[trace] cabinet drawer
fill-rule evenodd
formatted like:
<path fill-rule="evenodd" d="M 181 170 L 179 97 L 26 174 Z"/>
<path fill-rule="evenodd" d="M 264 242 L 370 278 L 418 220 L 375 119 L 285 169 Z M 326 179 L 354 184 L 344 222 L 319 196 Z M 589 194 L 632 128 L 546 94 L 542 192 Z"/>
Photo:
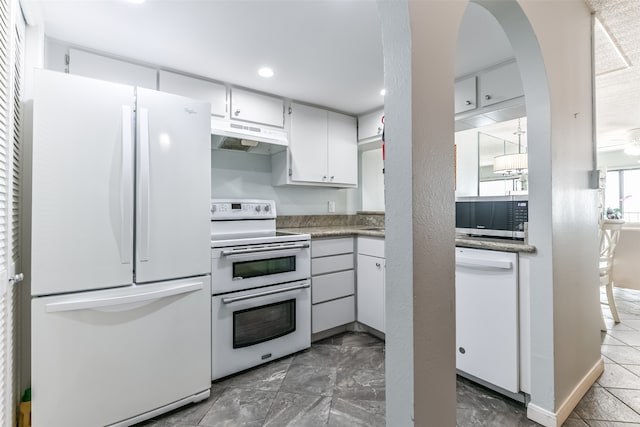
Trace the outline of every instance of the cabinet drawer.
<path fill-rule="evenodd" d="M 347 238 L 312 240 L 311 245 L 311 254 L 312 258 L 339 254 L 352 253 L 354 250 L 353 238 Z"/>
<path fill-rule="evenodd" d="M 381 258 L 385 258 L 385 240 L 381 238 L 358 237 L 358 253 L 361 254 L 373 256 Z"/>
<path fill-rule="evenodd" d="M 312 304 L 318 303 L 351 295 L 353 295 L 355 290 L 354 270 L 345 271 L 312 277 Z"/>
<path fill-rule="evenodd" d="M 311 263 L 311 273 L 313 276 L 323 274 L 344 270 L 353 269 L 354 267 L 354 255 L 350 253 L 348 254 L 316 258 L 312 258 Z"/>
<path fill-rule="evenodd" d="M 312 307 L 312 333 L 316 333 L 339 326 L 355 321 L 355 301 L 353 296 L 352 296 L 314 305 Z"/>

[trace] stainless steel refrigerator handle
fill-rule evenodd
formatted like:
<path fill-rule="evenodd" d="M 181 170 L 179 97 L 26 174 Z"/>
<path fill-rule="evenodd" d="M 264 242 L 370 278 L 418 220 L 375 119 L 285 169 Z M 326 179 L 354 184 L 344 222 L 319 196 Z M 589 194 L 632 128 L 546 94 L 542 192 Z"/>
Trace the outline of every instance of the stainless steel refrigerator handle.
<path fill-rule="evenodd" d="M 259 292 L 252 294 L 242 296 L 222 298 L 221 300 L 223 304 L 228 304 L 240 301 L 256 298 L 272 295 L 280 293 L 302 289 L 309 288 L 310 284 L 308 282 L 304 282 L 297 285 L 279 289 L 267 291 Z"/>
<path fill-rule="evenodd" d="M 52 302 L 45 305 L 45 310 L 49 313 L 81 310 L 96 309 L 128 304 L 146 302 L 177 295 L 193 292 L 203 289 L 203 281 L 183 283 L 166 289 L 149 291 L 128 295 L 111 296 L 102 298 L 56 302 Z M 139 288 L 143 290 L 146 285 Z"/>
<path fill-rule="evenodd" d="M 491 269 L 496 270 L 511 270 L 513 267 L 513 263 L 510 261 L 494 260 L 488 260 L 484 259 L 480 260 L 472 258 L 462 257 L 457 257 L 455 263 L 456 267 L 465 267 L 470 268 L 487 270 Z"/>
<path fill-rule="evenodd" d="M 286 245 L 271 247 L 249 248 L 244 249 L 226 250 L 221 251 L 222 256 L 229 256 L 249 254 L 266 252 L 281 251 L 293 249 L 301 249 L 310 247 L 308 243 L 303 243 L 299 244 Z"/>
<path fill-rule="evenodd" d="M 139 186 L 139 211 L 140 215 L 138 223 L 140 230 L 140 241 L 138 245 L 138 254 L 140 262 L 145 262 L 149 260 L 149 245 L 150 221 L 149 214 L 150 192 L 150 170 L 149 159 L 150 155 L 149 150 L 149 121 L 147 108 L 139 108 L 138 116 L 139 130 L 140 163 Z"/>
<path fill-rule="evenodd" d="M 133 196 L 132 192 L 133 188 L 133 163 L 132 158 L 133 136 L 132 107 L 125 104 L 122 108 L 122 147 L 121 166 L 120 203 L 121 225 L 120 246 L 121 264 L 131 264 L 133 257 L 133 240 L 132 236 L 133 230 L 132 218 L 133 208 Z"/>

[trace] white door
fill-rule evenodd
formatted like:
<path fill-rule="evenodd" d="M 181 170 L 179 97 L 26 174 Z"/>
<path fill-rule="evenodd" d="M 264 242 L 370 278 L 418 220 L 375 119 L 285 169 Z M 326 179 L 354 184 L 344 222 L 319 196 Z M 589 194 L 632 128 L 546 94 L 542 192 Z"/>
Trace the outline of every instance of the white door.
<path fill-rule="evenodd" d="M 68 295 L 34 298 L 32 304 L 32 416 L 35 427 L 60 426 L 70 427 L 103 426 L 118 422 L 210 389 L 211 331 L 210 327 L 211 293 L 209 276 L 190 279 Z"/>
<path fill-rule="evenodd" d="M 333 183 L 357 185 L 358 180 L 357 139 L 357 131 L 356 118 L 349 116 L 332 112 L 328 112 L 328 150 L 327 157 L 329 182 Z"/>
<path fill-rule="evenodd" d="M 232 88 L 230 92 L 230 118 L 232 119 L 268 125 L 282 128 L 284 125 L 284 99 L 235 88 Z"/>
<path fill-rule="evenodd" d="M 206 274 L 210 272 L 210 142 L 210 104 L 175 95 L 139 88 L 137 92 L 137 129 L 136 238 L 136 282 L 140 283 Z"/>
<path fill-rule="evenodd" d="M 290 139 L 291 167 L 292 171 L 291 179 L 295 181 L 322 182 L 327 181 L 327 111 L 320 109 L 299 104 L 292 104 Z"/>
<path fill-rule="evenodd" d="M 208 102 L 211 104 L 211 115 L 225 118 L 226 114 L 227 92 L 225 85 L 161 70 L 159 72 L 159 90 L 164 92 L 176 94 Z"/>
<path fill-rule="evenodd" d="M 157 87 L 157 73 L 155 69 L 128 62 L 115 59 L 71 48 L 69 51 L 69 73 L 72 74 L 134 86 L 144 87 L 154 89 Z"/>
<path fill-rule="evenodd" d="M 133 136 L 132 131 L 134 90 L 128 86 L 45 70 L 35 70 L 32 155 L 31 258 L 31 283 L 33 296 L 97 289 L 132 283 L 133 231 Z"/>
<path fill-rule="evenodd" d="M 359 322 L 383 332 L 384 332 L 384 317 L 385 313 L 384 296 L 384 264 L 385 260 L 381 258 L 358 254 L 357 279 L 357 318 Z"/>

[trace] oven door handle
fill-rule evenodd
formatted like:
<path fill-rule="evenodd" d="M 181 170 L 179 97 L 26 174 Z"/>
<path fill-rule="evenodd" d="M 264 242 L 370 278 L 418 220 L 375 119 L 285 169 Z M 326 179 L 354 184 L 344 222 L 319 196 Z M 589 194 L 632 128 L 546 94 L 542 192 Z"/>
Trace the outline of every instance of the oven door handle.
<path fill-rule="evenodd" d="M 270 247 L 248 248 L 239 249 L 225 250 L 221 251 L 221 255 L 229 257 L 240 255 L 252 254 L 270 252 L 283 251 L 287 251 L 292 249 L 301 250 L 299 249 L 309 248 L 309 243 L 299 243 L 301 244 L 296 244 L 277 246 Z"/>
<path fill-rule="evenodd" d="M 304 282 L 293 286 L 272 290 L 264 291 L 242 296 L 222 298 L 221 300 L 223 304 L 229 304 L 240 301 L 261 297 L 302 289 L 309 288 L 310 284 L 308 282 Z"/>

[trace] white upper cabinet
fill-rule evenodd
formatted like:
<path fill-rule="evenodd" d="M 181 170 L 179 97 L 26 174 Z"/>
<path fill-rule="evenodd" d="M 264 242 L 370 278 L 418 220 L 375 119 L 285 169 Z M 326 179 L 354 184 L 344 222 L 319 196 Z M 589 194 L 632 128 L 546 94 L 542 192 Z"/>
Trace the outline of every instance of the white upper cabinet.
<path fill-rule="evenodd" d="M 327 137 L 328 133 L 327 124 L 327 111 L 313 107 L 297 104 L 292 104 L 290 130 L 291 179 L 296 181 L 319 182 L 327 182 Z"/>
<path fill-rule="evenodd" d="M 384 110 L 383 109 L 363 115 L 358 118 L 358 142 L 378 140 L 382 138 L 383 128 L 383 124 L 382 122 L 384 114 Z"/>
<path fill-rule="evenodd" d="M 284 99 L 235 88 L 231 88 L 230 93 L 230 118 L 233 120 L 238 120 L 277 127 L 284 128 Z"/>
<path fill-rule="evenodd" d="M 512 62 L 491 70 L 481 73 L 479 77 L 480 107 L 484 107 L 518 97 L 523 96 L 523 91 L 519 69 L 516 62 Z"/>
<path fill-rule="evenodd" d="M 327 175 L 331 183 L 350 184 L 356 185 L 358 180 L 357 155 L 357 137 L 356 132 L 357 126 L 355 117 L 345 115 L 332 112 L 328 112 L 327 163 Z"/>
<path fill-rule="evenodd" d="M 159 90 L 165 92 L 176 94 L 203 101 L 211 104 L 211 115 L 223 118 L 226 116 L 226 89 L 225 85 L 183 75 L 167 71 L 159 70 Z"/>
<path fill-rule="evenodd" d="M 356 118 L 314 107 L 292 103 L 289 118 L 289 151 L 272 155 L 272 185 L 305 185 L 339 187 L 357 187 L 358 170 Z"/>
<path fill-rule="evenodd" d="M 472 76 L 458 81 L 455 84 L 454 112 L 456 114 L 477 108 L 476 81 L 476 76 Z"/>
<path fill-rule="evenodd" d="M 157 89 L 157 72 L 155 69 L 87 52 L 80 50 L 69 48 L 69 73 L 82 76 L 151 89 Z"/>

